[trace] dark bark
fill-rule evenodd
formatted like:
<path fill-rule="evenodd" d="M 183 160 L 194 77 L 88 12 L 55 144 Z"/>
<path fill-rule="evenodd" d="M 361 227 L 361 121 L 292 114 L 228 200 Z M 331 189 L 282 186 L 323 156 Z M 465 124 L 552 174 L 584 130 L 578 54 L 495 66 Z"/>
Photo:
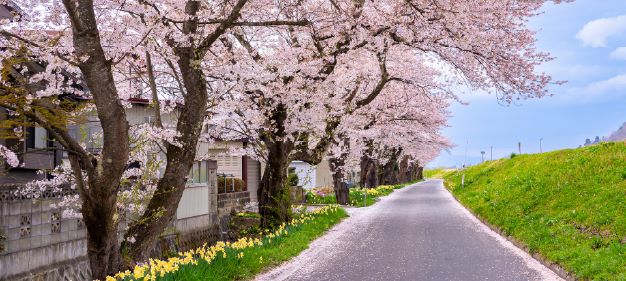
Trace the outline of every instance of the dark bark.
<path fill-rule="evenodd" d="M 205 81 L 202 75 L 202 70 L 195 67 L 191 64 L 197 59 L 193 48 L 177 48 L 176 53 L 179 58 L 178 64 L 186 91 L 185 104 L 180 111 L 177 123 L 177 130 L 181 136 L 177 139 L 182 145 L 180 146 L 168 144 L 166 153 L 167 161 L 164 174 L 157 184 L 157 188 L 144 213 L 137 221 L 130 226 L 125 236 L 129 238 L 134 238 L 134 243 L 123 242 L 123 252 L 128 254 L 127 266 L 135 262 L 143 261 L 147 259 L 159 236 L 173 219 L 186 185 L 186 176 L 194 162 L 197 144 L 206 112 L 208 95 Z"/>
<path fill-rule="evenodd" d="M 271 112 L 269 118 L 274 126 L 270 132 L 265 132 L 262 137 L 262 140 L 265 144 L 267 150 L 268 156 L 264 173 L 258 190 L 259 212 L 261 216 L 261 220 L 260 224 L 263 229 L 276 227 L 282 223 L 287 222 L 291 219 L 291 206 L 289 188 L 287 183 L 288 167 L 290 161 L 289 157 L 294 148 L 293 144 L 288 141 L 284 141 L 286 136 L 285 127 L 285 123 L 287 116 L 287 110 L 284 104 L 278 104 L 275 109 Z"/>
<path fill-rule="evenodd" d="M 423 174 L 423 170 L 424 168 L 420 166 L 418 166 L 417 169 L 416 176 L 415 180 L 423 180 L 424 178 Z"/>
<path fill-rule="evenodd" d="M 388 149 L 386 152 L 388 159 L 387 163 L 382 166 L 380 176 L 380 183 L 384 185 L 393 185 L 399 183 L 399 174 L 398 157 L 400 154 L 401 149 Z"/>
<path fill-rule="evenodd" d="M 344 133 L 340 133 L 337 137 L 338 141 L 333 144 L 340 146 L 342 151 L 340 155 L 329 159 L 330 170 L 333 175 L 333 187 L 337 203 L 343 205 L 349 205 L 349 189 L 345 181 L 344 168 L 346 159 L 348 156 L 348 152 L 350 149 L 350 141 L 348 137 Z"/>
<path fill-rule="evenodd" d="M 125 255 L 125 267 L 146 260 L 160 235 L 174 218 L 179 203 L 185 188 L 187 176 L 195 160 L 197 145 L 204 119 L 206 115 L 208 98 L 207 83 L 203 75 L 203 71 L 197 63 L 217 39 L 227 31 L 240 16 L 240 11 L 248 0 L 238 0 L 226 19 L 220 22 L 216 29 L 196 45 L 181 47 L 172 42 L 169 43 L 178 59 L 177 63 L 180 70 L 185 93 L 185 102 L 181 109 L 177 122 L 177 132 L 181 135 L 177 139 L 181 146 L 166 144 L 166 157 L 167 163 L 163 176 L 159 181 L 155 192 L 142 216 L 130 226 L 124 238 L 135 238 L 135 243 L 129 243 L 127 239 L 122 243 L 122 251 Z M 183 34 L 196 34 L 198 27 L 198 20 L 196 15 L 201 6 L 199 1 L 188 0 L 185 5 L 185 13 L 190 17 L 183 24 Z"/>
<path fill-rule="evenodd" d="M 72 165 L 74 170 L 82 168 L 87 171 L 86 188 L 81 191 L 83 202 L 81 210 L 87 230 L 87 251 L 94 279 L 102 279 L 118 269 L 119 261 L 117 237 L 117 223 L 114 219 L 116 208 L 117 191 L 128 160 L 129 148 L 128 137 L 128 126 L 124 109 L 121 105 L 114 81 L 111 69 L 111 62 L 106 58 L 101 44 L 92 1 L 79 1 L 64 0 L 63 3 L 68 13 L 72 27 L 74 49 L 77 57 L 86 57 L 86 61 L 81 61 L 78 65 L 93 97 L 103 132 L 103 144 L 100 162 L 88 153 L 80 153 L 72 152 Z M 66 145 L 71 142 L 65 140 Z"/>
<path fill-rule="evenodd" d="M 416 162 L 409 165 L 409 169 L 410 181 L 415 181 L 424 179 L 423 178 L 423 167 L 419 166 L 419 163 Z"/>
<path fill-rule="evenodd" d="M 333 174 L 333 187 L 337 203 L 343 205 L 349 205 L 349 189 L 345 181 L 342 167 L 346 164 L 343 158 L 339 157 L 340 158 L 333 158 L 329 159 L 329 163 L 331 171 Z"/>
<path fill-rule="evenodd" d="M 405 155 L 402 159 L 399 164 L 399 183 L 406 183 L 410 181 L 409 168 L 409 156 Z"/>
<path fill-rule="evenodd" d="M 379 168 L 378 161 L 368 156 L 363 156 L 361 159 L 360 169 L 361 167 L 361 186 L 368 188 L 376 188 L 379 184 L 378 170 Z"/>
<path fill-rule="evenodd" d="M 259 212 L 261 216 L 261 220 L 260 224 L 263 229 L 272 229 L 291 219 L 291 206 L 289 190 L 287 182 L 288 168 L 289 163 L 287 151 L 284 144 L 278 142 L 268 146 L 268 151 L 271 156 L 268 160 L 259 188 L 257 192 L 259 203 Z"/>

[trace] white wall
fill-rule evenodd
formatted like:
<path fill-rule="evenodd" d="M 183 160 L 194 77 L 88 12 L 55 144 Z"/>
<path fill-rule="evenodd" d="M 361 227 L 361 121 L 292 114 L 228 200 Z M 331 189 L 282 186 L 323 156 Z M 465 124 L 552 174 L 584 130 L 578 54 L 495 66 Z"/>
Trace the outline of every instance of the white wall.
<path fill-rule="evenodd" d="M 258 189 L 262 175 L 261 172 L 260 162 L 249 157 L 247 161 L 248 165 L 247 170 L 248 174 L 248 178 L 247 189 L 250 193 L 250 197 L 251 201 L 258 201 L 257 194 Z"/>
<path fill-rule="evenodd" d="M 332 186 L 333 184 L 332 174 L 330 170 L 330 166 L 328 160 L 324 159 L 316 166 L 316 168 L 315 187 Z"/>
<path fill-rule="evenodd" d="M 290 163 L 289 167 L 295 168 L 295 171 L 298 176 L 299 181 L 299 185 L 305 189 L 310 190 L 316 187 L 316 170 L 315 166 L 312 166 L 307 163 L 300 161 L 294 161 Z"/>
<path fill-rule="evenodd" d="M 177 209 L 176 218 L 180 219 L 192 217 L 209 214 L 209 188 L 206 184 L 204 185 L 191 185 L 186 187 L 184 191 L 180 202 Z"/>

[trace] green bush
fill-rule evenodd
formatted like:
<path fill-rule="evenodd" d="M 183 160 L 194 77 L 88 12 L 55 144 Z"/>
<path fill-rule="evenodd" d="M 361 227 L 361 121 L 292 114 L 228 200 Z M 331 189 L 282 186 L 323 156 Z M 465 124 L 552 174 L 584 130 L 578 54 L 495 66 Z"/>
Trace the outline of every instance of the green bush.
<path fill-rule="evenodd" d="M 289 173 L 288 176 L 288 182 L 290 186 L 298 186 L 299 182 L 299 179 L 297 174 L 295 173 Z"/>
<path fill-rule="evenodd" d="M 235 192 L 245 191 L 246 187 L 245 183 L 242 179 L 238 178 L 226 178 L 222 176 L 218 176 L 217 181 L 218 179 L 218 191 L 219 193 L 223 193 L 232 192 L 233 187 L 233 183 L 234 181 L 234 186 Z"/>

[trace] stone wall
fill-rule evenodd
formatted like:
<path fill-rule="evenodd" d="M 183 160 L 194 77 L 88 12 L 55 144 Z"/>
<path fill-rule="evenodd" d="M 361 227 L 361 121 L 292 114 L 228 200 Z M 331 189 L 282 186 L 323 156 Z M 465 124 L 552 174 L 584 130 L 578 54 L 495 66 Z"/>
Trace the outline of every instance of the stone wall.
<path fill-rule="evenodd" d="M 222 217 L 229 214 L 233 211 L 242 211 L 245 204 L 250 203 L 250 195 L 248 191 L 241 191 L 243 192 L 222 193 L 218 194 L 217 202 L 218 204 L 218 217 Z"/>

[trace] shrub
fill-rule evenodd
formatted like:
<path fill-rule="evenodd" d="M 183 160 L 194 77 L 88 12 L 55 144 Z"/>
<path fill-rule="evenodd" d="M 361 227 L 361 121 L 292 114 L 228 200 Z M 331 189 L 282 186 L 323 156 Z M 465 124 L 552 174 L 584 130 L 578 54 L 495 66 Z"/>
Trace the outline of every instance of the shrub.
<path fill-rule="evenodd" d="M 295 173 L 289 173 L 288 176 L 288 184 L 291 186 L 298 186 L 299 182 L 299 178 L 297 174 Z"/>
<path fill-rule="evenodd" d="M 219 193 L 223 193 L 232 192 L 233 186 L 233 182 L 234 184 L 234 191 L 237 192 L 244 191 L 246 188 L 245 182 L 242 179 L 238 178 L 226 178 L 222 176 L 220 176 L 216 179 L 218 179 L 218 191 Z"/>

